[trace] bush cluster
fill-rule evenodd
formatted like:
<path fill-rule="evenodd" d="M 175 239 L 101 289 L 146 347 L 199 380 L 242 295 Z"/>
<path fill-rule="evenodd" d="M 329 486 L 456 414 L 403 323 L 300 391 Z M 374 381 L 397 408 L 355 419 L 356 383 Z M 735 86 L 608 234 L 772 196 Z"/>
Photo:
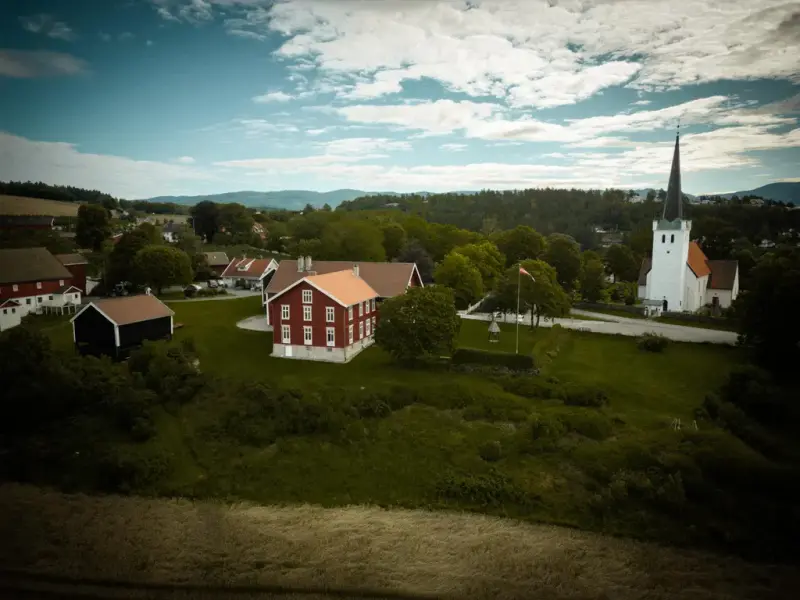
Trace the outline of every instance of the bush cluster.
<path fill-rule="evenodd" d="M 660 335 L 651 333 L 646 333 L 641 336 L 637 342 L 637 346 L 640 350 L 657 353 L 661 353 L 665 350 L 669 343 L 668 339 Z"/>
<path fill-rule="evenodd" d="M 562 384 L 554 378 L 544 378 L 536 376 L 508 376 L 495 379 L 504 390 L 522 397 L 534 399 L 550 399 L 561 400 L 564 404 L 572 406 L 595 407 L 602 407 L 608 405 L 609 401 L 608 396 L 603 389 L 584 385 L 570 384 Z"/>
<path fill-rule="evenodd" d="M 529 371 L 533 370 L 535 366 L 533 357 L 529 355 L 499 352 L 468 348 L 459 348 L 452 353 L 452 363 L 456 365 L 471 364 L 485 365 L 496 367 L 503 367 L 515 371 Z"/>
<path fill-rule="evenodd" d="M 508 504 L 527 505 L 531 503 L 532 498 L 522 490 L 507 476 L 497 471 L 493 470 L 484 475 L 450 473 L 443 478 L 436 484 L 436 493 L 441 500 L 450 501 L 457 501 L 461 504 L 484 508 L 490 508 L 503 507 Z"/>
<path fill-rule="evenodd" d="M 209 288 L 205 287 L 207 288 L 202 288 L 196 292 L 196 297 L 211 297 L 229 294 L 225 288 Z"/>

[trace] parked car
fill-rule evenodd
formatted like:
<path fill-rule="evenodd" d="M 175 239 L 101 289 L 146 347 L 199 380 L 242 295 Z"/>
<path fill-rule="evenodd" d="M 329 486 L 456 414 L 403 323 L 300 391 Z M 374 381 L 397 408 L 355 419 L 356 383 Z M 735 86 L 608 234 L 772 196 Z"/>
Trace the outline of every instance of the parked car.
<path fill-rule="evenodd" d="M 184 297 L 189 298 L 194 297 L 201 288 L 199 285 L 193 284 L 189 284 L 184 290 Z"/>
<path fill-rule="evenodd" d="M 220 287 L 217 281 L 212 279 L 209 279 L 207 283 L 207 287 L 211 289 L 215 289 L 219 287 Z"/>

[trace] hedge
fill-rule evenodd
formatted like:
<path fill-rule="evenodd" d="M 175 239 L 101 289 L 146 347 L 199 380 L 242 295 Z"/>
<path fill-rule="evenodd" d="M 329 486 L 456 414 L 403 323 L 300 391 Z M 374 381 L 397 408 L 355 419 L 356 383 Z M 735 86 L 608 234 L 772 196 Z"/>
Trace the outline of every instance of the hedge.
<path fill-rule="evenodd" d="M 478 364 L 505 367 L 517 371 L 534 370 L 534 361 L 532 356 L 523 354 L 515 354 L 469 348 L 459 348 L 452 355 L 451 359 L 453 364 L 459 365 L 466 364 Z"/>

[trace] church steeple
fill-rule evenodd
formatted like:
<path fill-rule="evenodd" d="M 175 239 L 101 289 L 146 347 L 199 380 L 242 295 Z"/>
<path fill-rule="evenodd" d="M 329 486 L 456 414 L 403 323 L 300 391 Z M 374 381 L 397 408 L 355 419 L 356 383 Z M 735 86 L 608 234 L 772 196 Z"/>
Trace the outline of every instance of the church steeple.
<path fill-rule="evenodd" d="M 671 221 L 678 219 L 683 219 L 683 205 L 681 185 L 680 160 L 679 132 L 677 133 L 672 164 L 666 199 L 665 198 L 662 220 Z"/>

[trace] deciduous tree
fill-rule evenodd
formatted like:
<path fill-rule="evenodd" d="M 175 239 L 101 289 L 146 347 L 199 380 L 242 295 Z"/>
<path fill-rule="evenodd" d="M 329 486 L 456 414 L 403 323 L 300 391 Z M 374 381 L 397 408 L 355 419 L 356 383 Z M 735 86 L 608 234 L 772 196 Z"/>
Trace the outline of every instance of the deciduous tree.
<path fill-rule="evenodd" d="M 530 227 L 521 225 L 512 229 L 501 232 L 493 237 L 494 241 L 501 252 L 505 255 L 506 261 L 506 267 L 524 260 L 541 258 L 546 248 L 546 240 L 542 235 Z"/>
<path fill-rule="evenodd" d="M 580 292 L 583 299 L 590 302 L 599 302 L 607 300 L 608 296 L 605 275 L 605 267 L 600 259 L 590 256 L 584 258 L 581 271 L 580 280 Z M 589 254 L 588 252 L 583 254 Z"/>
<path fill-rule="evenodd" d="M 553 318 L 566 316 L 569 312 L 571 305 L 568 295 L 558 282 L 555 269 L 543 261 L 539 260 L 522 261 L 522 266 L 533 278 L 524 275 L 520 276 L 518 265 L 510 267 L 498 283 L 496 291 L 500 305 L 504 307 L 516 307 L 519 288 L 520 310 L 521 314 L 531 309 L 535 318 L 530 325 L 538 326 L 541 318 Z"/>
<path fill-rule="evenodd" d="M 344 260 L 379 262 L 387 260 L 383 244 L 383 234 L 376 224 L 362 219 L 345 219 L 330 224 L 325 228 L 321 241 L 321 249 L 322 257 L 328 260 Z"/>
<path fill-rule="evenodd" d="M 191 260 L 185 252 L 176 248 L 162 245 L 149 245 L 138 251 L 133 260 L 133 265 L 136 281 L 154 288 L 159 295 L 164 287 L 171 285 L 184 285 L 192 282 L 193 274 Z"/>
<path fill-rule="evenodd" d="M 110 217 L 108 210 L 99 204 L 82 204 L 78 210 L 78 216 L 76 228 L 76 240 L 80 247 L 85 248 L 90 248 L 95 251 L 99 251 L 102 247 L 103 241 L 111 235 Z"/>
<path fill-rule="evenodd" d="M 433 277 L 434 263 L 430 256 L 419 241 L 415 239 L 410 239 L 400 251 L 397 257 L 397 262 L 416 263 L 421 278 L 424 283 L 429 283 L 433 281 Z"/>
<path fill-rule="evenodd" d="M 637 281 L 640 264 L 636 259 L 631 249 L 627 246 L 619 244 L 613 244 L 606 250 L 605 261 L 607 269 L 614 277 L 614 281 Z"/>
<path fill-rule="evenodd" d="M 214 237 L 219 230 L 220 224 L 219 206 L 215 203 L 211 201 L 201 201 L 190 210 L 194 224 L 194 229 L 198 234 L 204 238 L 206 242 L 211 243 Z"/>
<path fill-rule="evenodd" d="M 383 237 L 383 243 L 387 258 L 391 260 L 395 259 L 407 241 L 407 235 L 405 230 L 398 222 L 390 221 L 381 226 Z"/>
<path fill-rule="evenodd" d="M 494 243 L 487 241 L 456 247 L 453 251 L 468 258 L 473 265 L 477 268 L 480 273 L 483 285 L 483 289 L 488 290 L 493 289 L 497 279 L 502 275 L 505 264 L 505 258 Z"/>
<path fill-rule="evenodd" d="M 551 234 L 547 239 L 547 249 L 544 255 L 544 260 L 556 269 L 558 282 L 568 293 L 574 289 L 581 271 L 581 256 L 579 244 L 571 237 L 563 234 Z"/>
<path fill-rule="evenodd" d="M 453 293 L 449 288 L 438 286 L 421 288 L 410 288 L 406 294 L 387 299 L 382 305 L 376 333 L 376 343 L 398 360 L 408 362 L 428 356 L 436 356 L 452 352 L 460 327 L 460 319 L 456 311 Z"/>
<path fill-rule="evenodd" d="M 434 274 L 434 279 L 437 284 L 446 286 L 453 290 L 457 308 L 465 308 L 480 298 L 483 292 L 483 286 L 480 272 L 466 256 L 453 251 L 447 255 L 437 267 Z"/>

